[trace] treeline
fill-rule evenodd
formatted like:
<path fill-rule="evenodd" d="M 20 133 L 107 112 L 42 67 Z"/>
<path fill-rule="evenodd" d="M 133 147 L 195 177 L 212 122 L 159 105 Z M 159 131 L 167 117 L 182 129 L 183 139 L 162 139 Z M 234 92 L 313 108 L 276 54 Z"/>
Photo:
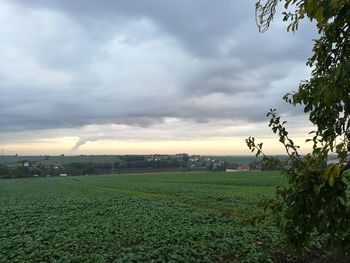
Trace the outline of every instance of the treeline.
<path fill-rule="evenodd" d="M 14 178 L 35 177 L 33 176 L 43 177 L 58 176 L 62 174 L 76 175 L 95 174 L 96 167 L 94 163 L 90 162 L 91 163 L 75 163 L 64 165 L 65 166 L 59 165 L 45 165 L 41 164 L 24 166 L 23 164 L 9 165 L 0 166 L 0 178 Z"/>
<path fill-rule="evenodd" d="M 23 167 L 25 166 L 18 164 L 20 165 L 14 166 L 0 166 L 0 178 L 13 178 L 28 177 L 33 176 L 39 174 L 41 174 L 41 169 L 37 168 Z"/>
<path fill-rule="evenodd" d="M 0 178 L 10 178 L 33 177 L 45 177 L 65 175 L 66 174 L 72 176 L 103 174 L 108 174 L 122 172 L 137 168 L 141 169 L 150 168 L 158 169 L 159 168 L 180 168 L 186 169 L 188 164 L 188 155 L 183 154 L 176 156 L 159 156 L 153 157 L 128 155 L 119 157 L 118 161 L 110 162 L 95 162 L 91 161 L 87 162 L 76 162 L 64 164 L 46 164 L 34 162 L 22 161 L 20 163 L 8 165 L 0 165 Z"/>
<path fill-rule="evenodd" d="M 188 163 L 189 158 L 186 154 L 177 157 L 165 156 L 161 156 L 157 157 L 149 158 L 146 156 L 141 156 L 127 155 L 119 157 L 122 161 L 118 163 L 116 163 L 116 167 L 121 168 L 154 168 L 177 167 L 186 167 Z"/>
<path fill-rule="evenodd" d="M 154 171 L 182 171 L 191 170 L 224 171 L 227 169 L 237 169 L 241 165 L 237 163 L 229 163 L 225 161 L 211 158 L 198 156 L 190 158 L 187 154 L 180 154 L 176 155 L 131 155 L 119 156 L 117 161 L 99 162 L 92 161 L 86 162 L 59 163 L 51 164 L 37 162 L 23 161 L 13 164 L 0 165 L 0 178 L 42 177 L 47 177 L 64 175 L 75 176 L 86 175 L 107 174 L 131 172 Z M 266 166 L 258 160 L 249 163 L 250 170 L 275 170 L 279 169 L 278 167 Z"/>

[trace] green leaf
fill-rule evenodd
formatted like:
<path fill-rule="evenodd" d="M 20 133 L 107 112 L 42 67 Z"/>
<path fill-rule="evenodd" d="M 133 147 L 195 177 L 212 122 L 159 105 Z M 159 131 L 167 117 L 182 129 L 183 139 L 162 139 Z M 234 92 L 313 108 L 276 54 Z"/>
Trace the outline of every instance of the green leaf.
<path fill-rule="evenodd" d="M 340 171 L 340 168 L 338 164 L 332 163 L 328 165 L 327 166 L 324 170 L 323 175 L 323 180 L 324 182 L 328 182 L 328 185 L 332 187 L 334 186 L 335 179 L 338 175 Z"/>
<path fill-rule="evenodd" d="M 314 188 L 314 192 L 316 196 L 318 196 L 320 192 L 321 189 L 319 185 L 315 185 Z"/>

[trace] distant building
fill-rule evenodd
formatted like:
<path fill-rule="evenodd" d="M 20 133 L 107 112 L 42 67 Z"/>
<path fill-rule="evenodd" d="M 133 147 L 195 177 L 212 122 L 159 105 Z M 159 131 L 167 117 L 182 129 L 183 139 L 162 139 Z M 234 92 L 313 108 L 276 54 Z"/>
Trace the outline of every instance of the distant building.
<path fill-rule="evenodd" d="M 226 171 L 227 172 L 237 172 L 239 170 L 235 169 L 231 169 L 227 168 Z"/>
<path fill-rule="evenodd" d="M 18 164 L 8 164 L 4 165 L 5 167 L 14 168 L 18 166 Z"/>
<path fill-rule="evenodd" d="M 240 165 L 242 166 L 238 166 L 237 170 L 240 171 L 249 171 L 250 169 L 250 167 L 245 165 Z"/>

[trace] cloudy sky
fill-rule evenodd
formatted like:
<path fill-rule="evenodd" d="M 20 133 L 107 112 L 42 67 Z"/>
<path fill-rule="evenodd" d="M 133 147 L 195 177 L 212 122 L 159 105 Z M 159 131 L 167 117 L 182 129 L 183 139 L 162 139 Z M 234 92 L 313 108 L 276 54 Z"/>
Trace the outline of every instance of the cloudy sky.
<path fill-rule="evenodd" d="M 308 78 L 310 72 L 304 63 L 311 53 L 312 39 L 316 36 L 311 24 L 306 21 L 301 24 L 301 28 L 296 34 L 286 33 L 286 26 L 278 16 L 267 33 L 259 34 L 255 21 L 254 0 L 217 1 L 207 0 L 184 1 L 178 0 L 0 0 L 0 147 L 4 148 L 5 154 L 83 154 L 170 153 L 183 152 L 205 154 L 249 154 L 243 138 L 253 135 L 265 142 L 267 151 L 271 153 L 283 153 L 267 126 L 266 112 L 271 108 L 276 108 L 289 121 L 288 126 L 295 139 L 302 145 L 310 126 L 301 108 L 293 108 L 282 100 L 283 94 L 297 89 L 300 80 Z"/>

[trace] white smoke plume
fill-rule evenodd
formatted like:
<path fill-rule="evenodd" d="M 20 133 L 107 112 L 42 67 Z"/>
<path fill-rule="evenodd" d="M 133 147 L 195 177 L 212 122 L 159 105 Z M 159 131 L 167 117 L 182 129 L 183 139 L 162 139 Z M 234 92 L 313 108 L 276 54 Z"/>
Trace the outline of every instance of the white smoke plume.
<path fill-rule="evenodd" d="M 81 146 L 88 142 L 93 142 L 98 140 L 102 138 L 98 137 L 88 137 L 86 138 L 80 137 L 78 141 L 76 143 L 72 148 L 70 154 L 72 154 L 76 152 L 77 152 L 80 147 Z"/>

